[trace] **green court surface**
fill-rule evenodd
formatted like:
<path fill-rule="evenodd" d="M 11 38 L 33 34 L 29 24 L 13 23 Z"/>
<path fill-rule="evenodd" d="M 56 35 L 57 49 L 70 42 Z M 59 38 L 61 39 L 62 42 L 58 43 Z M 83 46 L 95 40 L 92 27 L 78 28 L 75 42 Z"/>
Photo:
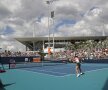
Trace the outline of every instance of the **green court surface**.
<path fill-rule="evenodd" d="M 79 76 L 81 77 L 76 77 L 76 75 L 74 74 L 72 74 L 61 76 L 47 75 L 49 74 L 35 72 L 31 71 L 16 69 L 11 69 L 6 71 L 6 73 L 0 73 L 0 78 L 3 84 L 4 84 L 4 88 L 1 90 L 108 90 L 108 68 L 102 68 L 104 69 L 99 69 L 86 72 L 84 73 L 86 74 Z"/>

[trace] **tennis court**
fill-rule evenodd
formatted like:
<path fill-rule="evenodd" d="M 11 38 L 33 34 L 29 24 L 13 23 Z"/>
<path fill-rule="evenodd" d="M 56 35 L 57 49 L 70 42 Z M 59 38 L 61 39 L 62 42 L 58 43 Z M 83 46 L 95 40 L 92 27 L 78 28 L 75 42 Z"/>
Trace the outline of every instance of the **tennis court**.
<path fill-rule="evenodd" d="M 87 63 L 83 63 L 82 65 L 82 69 L 85 73 L 86 74 L 79 76 L 81 77 L 76 77 L 75 72 L 75 64 L 71 63 L 66 64 L 53 66 L 48 66 L 36 67 L 28 68 L 10 69 L 6 71 L 8 72 L 4 73 L 1 73 L 0 76 L 0 80 L 1 78 L 3 85 L 4 83 L 4 89 L 2 90 L 108 90 L 108 64 L 96 64 L 90 63 L 92 64 Z"/>

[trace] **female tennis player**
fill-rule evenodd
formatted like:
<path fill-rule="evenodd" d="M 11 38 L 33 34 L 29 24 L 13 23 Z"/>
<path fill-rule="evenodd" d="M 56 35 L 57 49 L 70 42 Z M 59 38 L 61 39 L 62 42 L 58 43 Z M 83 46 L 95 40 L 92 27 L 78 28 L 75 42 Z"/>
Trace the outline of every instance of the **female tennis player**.
<path fill-rule="evenodd" d="M 77 56 L 74 57 L 74 61 L 76 64 L 76 73 L 77 77 L 78 77 L 83 74 L 85 73 L 82 73 L 81 66 L 81 61 L 79 57 Z"/>

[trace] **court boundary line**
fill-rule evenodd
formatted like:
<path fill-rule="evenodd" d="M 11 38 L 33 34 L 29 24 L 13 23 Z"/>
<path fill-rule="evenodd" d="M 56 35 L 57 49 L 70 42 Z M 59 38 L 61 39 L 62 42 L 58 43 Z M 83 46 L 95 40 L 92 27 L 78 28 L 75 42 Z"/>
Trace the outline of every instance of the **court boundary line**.
<path fill-rule="evenodd" d="M 27 71 L 29 70 L 25 70 L 23 71 L 30 72 L 39 74 L 43 75 L 41 74 L 46 75 L 56 77 L 62 77 L 60 76 L 53 75 L 46 73 L 39 72 Z M 16 70 L 20 70 L 22 69 L 18 69 Z"/>
<path fill-rule="evenodd" d="M 44 74 L 52 76 L 61 77 L 66 75 L 64 75 L 60 76 L 62 75 L 58 76 L 50 74 L 47 73 L 48 72 L 56 73 L 61 74 L 63 74 L 70 75 L 66 73 L 55 72 L 46 70 L 41 69 L 43 70 L 39 70 L 36 72 L 36 71 L 29 70 L 23 69 L 16 69 L 19 70 L 23 70 L 31 72 L 34 72 L 35 74 L 35 72 L 38 73 Z M 52 70 L 57 69 L 57 68 L 58 67 L 54 67 L 54 68 L 48 70 Z M 42 72 L 38 72 L 39 71 L 45 71 L 46 73 Z M 70 66 L 68 67 L 64 67 L 66 68 L 70 68 Z M 58 68 L 59 69 L 65 69 L 63 68 Z M 28 69 L 29 69 L 29 68 L 28 67 Z"/>
<path fill-rule="evenodd" d="M 56 72 L 44 70 L 39 70 L 37 71 L 42 71 L 54 73 L 62 74 L 66 74 L 68 73 L 64 73 Z M 31 71 L 32 71 L 32 70 L 31 69 Z M 34 72 L 34 71 L 33 70 L 33 72 Z"/>
<path fill-rule="evenodd" d="M 95 70 L 86 71 L 83 73 L 89 72 L 87 73 L 91 72 L 100 71 L 101 70 L 108 69 L 108 68 L 104 68 Z M 67 74 L 69 75 L 60 76 L 62 77 L 74 75 L 76 74 Z"/>
<path fill-rule="evenodd" d="M 61 69 L 66 69 L 71 67 L 69 65 L 68 67 L 60 68 L 62 67 L 59 68 L 55 67 L 51 69 L 45 69 L 47 70 L 42 69 L 39 71 L 45 71 L 50 70 Z M 22 69 L 20 70 L 24 70 L 26 69 Z M 32 68 L 32 70 L 33 70 L 33 69 Z"/>
<path fill-rule="evenodd" d="M 42 72 L 44 73 L 40 72 L 30 71 L 22 69 L 16 69 L 19 70 L 23 70 L 27 72 L 30 72 L 39 74 L 43 74 L 56 77 L 62 77 L 75 75 L 76 74 L 71 74 L 60 76 L 58 76 L 46 73 Z M 108 69 L 108 68 L 100 68 L 102 69 L 98 69 L 87 71 L 86 71 L 83 73 L 89 72 L 93 72 L 102 70 L 107 69 Z M 64 72 L 64 74 L 65 74 L 65 73 Z"/>

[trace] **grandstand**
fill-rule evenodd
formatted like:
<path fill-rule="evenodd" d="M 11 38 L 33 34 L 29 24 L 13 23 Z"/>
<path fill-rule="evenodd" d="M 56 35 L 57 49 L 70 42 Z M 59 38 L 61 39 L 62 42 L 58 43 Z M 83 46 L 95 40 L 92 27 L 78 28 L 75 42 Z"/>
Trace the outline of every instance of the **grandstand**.
<path fill-rule="evenodd" d="M 45 51 L 45 48 L 49 47 L 48 46 L 48 37 L 25 37 L 27 38 L 23 37 L 17 38 L 19 37 L 15 38 L 15 39 L 26 46 L 26 50 L 35 51 L 44 49 Z M 54 37 L 54 47 L 56 48 L 60 48 L 58 49 L 63 48 L 68 44 L 71 43 L 75 44 L 74 43 L 76 42 L 90 40 L 96 40 L 97 41 L 104 40 L 108 37 L 106 36 L 78 36 L 74 37 Z M 50 47 L 53 47 L 53 37 L 50 37 Z"/>

